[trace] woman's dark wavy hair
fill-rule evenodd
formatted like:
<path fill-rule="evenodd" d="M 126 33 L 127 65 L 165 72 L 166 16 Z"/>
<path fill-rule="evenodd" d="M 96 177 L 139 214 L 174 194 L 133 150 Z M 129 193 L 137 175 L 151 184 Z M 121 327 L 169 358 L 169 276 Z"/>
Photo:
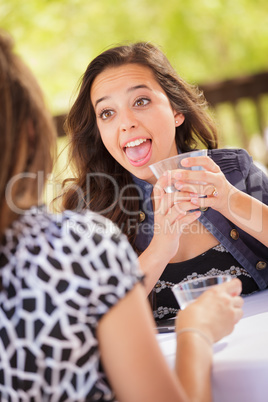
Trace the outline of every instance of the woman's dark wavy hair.
<path fill-rule="evenodd" d="M 197 147 L 199 141 L 208 149 L 217 148 L 217 137 L 215 124 L 207 111 L 207 102 L 198 88 L 187 83 L 177 74 L 162 51 L 150 43 L 140 42 L 111 48 L 98 55 L 88 66 L 82 78 L 78 95 L 67 117 L 65 128 L 70 140 L 70 159 L 75 170 L 75 179 L 64 180 L 63 208 L 67 209 L 89 208 L 102 214 L 116 223 L 127 236 L 130 242 L 134 246 L 136 230 L 137 225 L 133 224 L 133 218 L 138 224 L 139 214 L 139 203 L 136 189 L 131 185 L 132 181 L 130 173 L 123 168 L 109 153 L 102 142 L 96 121 L 96 117 L 90 96 L 92 84 L 95 78 L 107 68 L 120 66 L 131 63 L 149 67 L 153 73 L 155 78 L 165 92 L 173 109 L 185 115 L 185 120 L 182 125 L 176 128 L 176 143 L 181 152 L 186 152 Z M 115 181 L 120 189 L 127 186 L 122 203 L 115 199 Z M 130 217 L 132 221 L 131 229 L 127 223 Z M 73 185 L 65 187 L 71 180 Z M 132 211 L 132 216 L 124 211 Z"/>

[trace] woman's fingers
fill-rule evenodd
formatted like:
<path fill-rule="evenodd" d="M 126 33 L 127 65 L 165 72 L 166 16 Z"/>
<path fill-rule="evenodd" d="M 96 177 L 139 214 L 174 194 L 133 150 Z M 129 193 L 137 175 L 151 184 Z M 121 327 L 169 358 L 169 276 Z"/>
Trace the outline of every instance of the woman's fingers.
<path fill-rule="evenodd" d="M 202 167 L 206 170 L 216 173 L 218 173 L 220 170 L 219 166 L 209 157 L 207 156 L 201 156 L 197 157 L 191 157 L 182 159 L 181 164 L 183 166 L 188 168 L 196 166 L 200 166 Z"/>
<path fill-rule="evenodd" d="M 159 180 L 155 185 L 153 190 L 153 194 L 154 206 L 155 210 L 158 211 L 161 204 L 162 198 L 164 197 L 165 193 L 164 189 L 161 185 Z"/>
<path fill-rule="evenodd" d="M 195 211 L 191 212 L 180 218 L 177 218 L 177 222 L 179 220 L 182 228 L 189 225 L 190 224 L 200 217 L 201 213 L 198 209 L 197 211 Z"/>
<path fill-rule="evenodd" d="M 168 183 L 168 175 L 164 175 L 159 179 L 154 187 L 153 194 L 155 221 L 157 225 L 159 233 L 163 233 L 175 236 L 180 235 L 185 227 L 186 227 L 200 217 L 200 211 L 196 209 L 190 201 L 191 199 L 189 193 L 176 191 L 172 193 L 166 193 L 164 188 Z"/>
<path fill-rule="evenodd" d="M 176 325 L 178 329 L 185 327 L 191 327 L 200 329 L 206 334 L 215 342 L 219 340 L 224 336 L 228 335 L 233 329 L 235 324 L 240 320 L 243 314 L 242 305 L 243 307 L 243 300 L 239 295 L 241 291 L 241 281 L 238 279 L 234 279 L 230 281 L 213 287 L 199 296 L 195 303 L 191 303 L 186 309 L 180 312 Z"/>
<path fill-rule="evenodd" d="M 154 189 L 153 197 L 155 205 L 155 214 L 159 213 L 163 215 L 169 214 L 172 208 L 175 207 L 172 211 L 177 210 L 178 213 L 183 213 L 193 209 L 195 209 L 191 203 L 191 195 L 187 192 L 182 192 L 176 191 L 172 193 L 166 193 L 162 187 L 157 183 Z"/>
<path fill-rule="evenodd" d="M 237 308 L 242 308 L 244 304 L 244 301 L 242 297 L 240 296 L 234 296 L 233 299 L 233 306 Z"/>
<path fill-rule="evenodd" d="M 219 285 L 218 284 L 218 289 L 228 293 L 229 295 L 233 296 L 237 296 L 241 293 L 242 289 L 242 285 L 241 281 L 237 278 L 235 278 L 230 281 Z"/>
<path fill-rule="evenodd" d="M 162 208 L 167 209 L 171 207 L 174 203 L 175 198 L 177 202 L 179 197 L 181 199 L 186 199 L 185 196 L 189 202 L 190 198 L 189 193 L 182 193 L 182 194 L 177 191 L 172 192 L 168 194 L 165 190 L 166 188 L 172 186 L 174 183 L 174 179 L 172 183 L 171 180 L 170 176 L 171 172 L 167 172 L 167 174 L 162 175 L 158 180 L 155 185 L 153 191 L 153 198 L 155 206 L 155 211 L 159 211 L 162 203 Z"/>
<path fill-rule="evenodd" d="M 202 294 L 199 298 L 202 307 L 206 309 L 204 319 L 207 318 L 206 326 L 215 342 L 230 333 L 233 329 L 235 324 L 242 318 L 243 314 L 242 305 L 243 307 L 243 299 L 239 295 L 241 292 L 241 282 L 238 278 L 213 287 Z M 208 311 L 208 305 L 210 306 Z"/>
<path fill-rule="evenodd" d="M 155 187 L 154 198 L 155 196 L 155 211 L 163 215 L 170 214 L 170 209 L 176 216 L 176 211 L 173 210 L 173 206 L 178 202 L 177 213 L 182 214 L 187 211 L 203 208 L 213 208 L 219 211 L 225 210 L 228 202 L 228 196 L 232 186 L 226 179 L 219 167 L 213 160 L 208 157 L 193 157 L 182 160 L 187 161 L 186 166 L 202 166 L 205 170 L 193 170 L 179 169 L 165 172 L 158 181 Z M 171 185 L 179 190 L 169 194 L 165 192 L 165 188 Z"/>
<path fill-rule="evenodd" d="M 173 180 L 173 184 L 175 188 L 181 191 L 188 192 L 190 193 L 192 197 L 205 196 L 209 199 L 204 207 L 218 205 L 218 199 L 225 196 L 228 189 L 228 184 L 225 177 L 220 168 L 210 157 L 193 157 L 184 159 L 183 158 L 184 166 L 190 168 L 196 166 L 202 166 L 205 170 L 178 169 L 170 172 L 170 180 Z M 196 200 L 197 205 L 203 201 L 201 201 Z M 215 200 L 215 194 L 217 194 L 217 200 Z M 212 204 L 209 203 L 211 200 Z"/>
<path fill-rule="evenodd" d="M 235 325 L 243 316 L 243 312 L 242 308 L 244 303 L 243 297 L 239 296 L 242 290 L 242 285 L 241 281 L 237 278 L 233 278 L 230 282 L 226 282 L 217 286 L 218 291 L 225 293 L 227 297 L 226 300 L 226 307 L 229 304 L 230 309 L 233 311 L 233 321 Z"/>
<path fill-rule="evenodd" d="M 190 202 L 191 198 L 188 193 L 183 193 L 176 192 L 172 193 L 167 193 L 162 196 L 161 201 L 159 204 L 158 209 L 155 208 L 155 213 L 161 213 L 162 215 L 166 215 L 171 208 L 175 205 L 177 206 L 178 211 L 186 211 L 192 208 L 193 209 Z M 189 208 L 187 208 L 188 203 L 189 204 Z"/>
<path fill-rule="evenodd" d="M 173 224 L 175 221 L 179 220 L 181 221 L 183 217 L 184 219 L 183 223 L 184 222 L 190 223 L 197 219 L 197 215 L 199 217 L 201 213 L 200 212 L 199 210 L 193 210 L 193 205 L 189 202 L 181 202 L 175 204 L 166 212 L 165 217 L 171 223 L 169 224 Z"/>
<path fill-rule="evenodd" d="M 181 192 L 188 193 L 188 196 L 192 196 L 190 197 L 201 195 L 206 195 L 211 193 L 214 186 L 213 185 L 202 182 L 190 183 L 178 181 L 174 183 L 174 187 Z"/>
<path fill-rule="evenodd" d="M 234 310 L 234 324 L 237 324 L 243 316 L 243 311 L 242 306 L 240 307 L 237 308 L 237 306 Z M 241 298 L 240 298 L 240 299 L 244 300 Z"/>
<path fill-rule="evenodd" d="M 195 207 L 204 208 L 212 207 L 216 206 L 217 201 L 214 196 L 204 197 L 199 197 L 195 195 L 191 198 L 191 202 Z"/>
<path fill-rule="evenodd" d="M 185 215 L 181 215 L 177 216 L 173 223 L 171 223 L 169 228 L 172 232 L 174 235 L 174 233 L 181 234 L 186 227 L 192 223 L 197 219 L 198 219 L 201 214 L 201 212 L 199 211 L 194 211 L 196 212 L 192 212 Z"/>
<path fill-rule="evenodd" d="M 241 296 L 236 296 L 233 298 L 234 316 L 234 320 L 235 324 L 241 319 L 243 315 L 243 311 L 242 309 L 244 302 L 244 301 Z"/>

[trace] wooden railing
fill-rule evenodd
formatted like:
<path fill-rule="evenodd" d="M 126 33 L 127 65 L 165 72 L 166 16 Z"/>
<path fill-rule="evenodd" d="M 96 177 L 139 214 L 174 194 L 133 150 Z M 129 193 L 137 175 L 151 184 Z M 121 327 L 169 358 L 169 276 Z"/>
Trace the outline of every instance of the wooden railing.
<path fill-rule="evenodd" d="M 246 125 L 239 109 L 239 103 L 243 100 L 250 100 L 253 104 L 255 108 L 256 124 L 260 135 L 264 138 L 268 125 L 268 101 L 266 105 L 263 100 L 266 95 L 268 98 L 268 72 L 263 72 L 253 75 L 243 76 L 228 80 L 200 85 L 199 88 L 203 91 L 206 98 L 211 106 L 216 109 L 221 104 L 226 103 L 231 104 L 239 132 L 241 138 L 245 140 L 244 144 L 246 147 L 249 136 Z"/>

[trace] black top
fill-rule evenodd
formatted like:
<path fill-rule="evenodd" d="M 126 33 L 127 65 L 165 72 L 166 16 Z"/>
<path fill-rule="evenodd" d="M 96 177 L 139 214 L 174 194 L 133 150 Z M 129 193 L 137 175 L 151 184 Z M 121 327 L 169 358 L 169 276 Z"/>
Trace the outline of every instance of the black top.
<path fill-rule="evenodd" d="M 228 274 L 234 277 L 238 277 L 242 282 L 243 290 L 243 295 L 251 293 L 259 290 L 257 284 L 249 274 L 227 250 L 220 244 L 219 244 L 198 256 L 189 260 L 182 262 L 168 264 L 160 278 L 154 287 L 153 292 L 153 308 L 154 316 L 156 320 L 166 319 L 175 316 L 179 309 L 179 306 L 171 289 L 176 283 L 182 282 L 204 276 L 211 276 Z"/>

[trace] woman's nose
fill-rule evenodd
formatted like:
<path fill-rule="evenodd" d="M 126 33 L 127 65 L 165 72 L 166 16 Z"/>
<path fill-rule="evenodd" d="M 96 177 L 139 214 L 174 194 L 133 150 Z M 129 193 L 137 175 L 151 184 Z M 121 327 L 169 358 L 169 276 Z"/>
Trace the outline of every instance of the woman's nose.
<path fill-rule="evenodd" d="M 138 126 L 137 120 L 133 112 L 132 112 L 128 110 L 123 113 L 122 112 L 120 123 L 120 131 L 126 132 Z"/>

